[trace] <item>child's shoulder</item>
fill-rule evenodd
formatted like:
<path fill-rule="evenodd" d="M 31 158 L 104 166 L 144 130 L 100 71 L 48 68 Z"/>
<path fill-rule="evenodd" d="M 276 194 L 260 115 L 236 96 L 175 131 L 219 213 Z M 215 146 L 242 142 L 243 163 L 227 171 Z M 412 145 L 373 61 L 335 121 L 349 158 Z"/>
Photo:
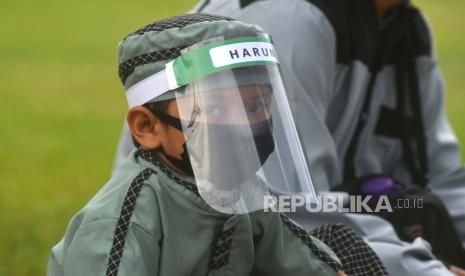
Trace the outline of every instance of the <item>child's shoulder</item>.
<path fill-rule="evenodd" d="M 126 162 L 123 166 L 116 171 L 112 177 L 73 218 L 73 222 L 78 224 L 81 228 L 89 224 L 101 221 L 112 221 L 117 222 L 125 218 L 129 224 L 136 224 L 141 227 L 146 231 L 156 231 L 159 217 L 160 203 L 158 193 L 161 192 L 153 187 L 159 186 L 159 180 L 157 174 L 153 169 L 139 165 L 133 162 Z"/>

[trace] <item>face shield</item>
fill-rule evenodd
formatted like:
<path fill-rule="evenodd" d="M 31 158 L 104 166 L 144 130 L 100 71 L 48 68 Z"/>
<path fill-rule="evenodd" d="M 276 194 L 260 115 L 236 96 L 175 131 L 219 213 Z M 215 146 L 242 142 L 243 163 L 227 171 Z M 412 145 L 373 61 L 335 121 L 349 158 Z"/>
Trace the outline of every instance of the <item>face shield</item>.
<path fill-rule="evenodd" d="M 186 49 L 181 56 L 168 63 L 165 70 L 145 80 L 128 90 L 127 94 L 130 105 L 139 105 L 154 98 L 154 87 L 163 98 L 175 100 L 179 113 L 179 121 L 186 140 L 185 148 L 200 196 L 213 208 L 223 213 L 236 214 L 252 212 L 270 207 L 270 195 L 298 195 L 310 202 L 315 202 L 316 193 L 299 138 L 286 95 L 273 45 L 268 37 L 245 37 L 225 40 L 221 39 L 200 43 Z"/>

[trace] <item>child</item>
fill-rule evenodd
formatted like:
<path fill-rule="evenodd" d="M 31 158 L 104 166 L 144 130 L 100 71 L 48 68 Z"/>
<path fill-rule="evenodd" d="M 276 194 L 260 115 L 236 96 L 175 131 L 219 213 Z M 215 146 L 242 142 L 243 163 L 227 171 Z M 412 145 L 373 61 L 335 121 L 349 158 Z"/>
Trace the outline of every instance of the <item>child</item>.
<path fill-rule="evenodd" d="M 337 275 L 343 275 L 341 261 L 324 243 L 308 234 L 279 212 L 266 212 L 264 205 L 271 189 L 292 194 L 309 194 L 313 192 L 309 175 L 284 92 L 272 43 L 261 28 L 228 18 L 201 14 L 192 14 L 171 18 L 150 24 L 127 36 L 121 43 L 119 49 L 120 76 L 125 86 L 130 109 L 126 118 L 135 142 L 140 148 L 130 156 L 111 179 L 70 222 L 63 240 L 53 248 L 48 265 L 48 275 L 168 275 Z M 286 180 L 289 175 L 301 180 L 299 187 L 291 186 Z M 283 130 L 287 132 L 286 139 L 277 139 L 272 133 Z M 266 168 L 270 161 L 273 165 L 272 173 Z"/>

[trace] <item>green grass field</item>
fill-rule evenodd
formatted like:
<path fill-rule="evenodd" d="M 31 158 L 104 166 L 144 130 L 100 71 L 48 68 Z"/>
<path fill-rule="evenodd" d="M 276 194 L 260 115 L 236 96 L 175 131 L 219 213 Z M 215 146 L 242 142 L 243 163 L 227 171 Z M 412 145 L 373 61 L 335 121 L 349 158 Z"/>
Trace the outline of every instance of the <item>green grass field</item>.
<path fill-rule="evenodd" d="M 108 179 L 123 118 L 127 107 L 122 87 L 117 76 L 116 47 L 120 39 L 143 24 L 188 10 L 195 2 L 191 0 L 173 2 L 163 1 L 112 1 L 108 0 L 94 1 L 87 0 L 70 2 L 55 0 L 31 1 L 0 1 L 0 62 L 2 69 L 0 75 L 1 90 L 0 113 L 0 238 L 0 275 L 44 275 L 49 251 L 62 236 L 69 220 Z M 465 87 L 465 38 L 462 33 L 465 22 L 465 0 L 417 0 L 433 23 L 440 59 L 449 90 L 447 105 L 451 121 L 461 141 L 465 146 L 465 98 L 463 94 Z"/>

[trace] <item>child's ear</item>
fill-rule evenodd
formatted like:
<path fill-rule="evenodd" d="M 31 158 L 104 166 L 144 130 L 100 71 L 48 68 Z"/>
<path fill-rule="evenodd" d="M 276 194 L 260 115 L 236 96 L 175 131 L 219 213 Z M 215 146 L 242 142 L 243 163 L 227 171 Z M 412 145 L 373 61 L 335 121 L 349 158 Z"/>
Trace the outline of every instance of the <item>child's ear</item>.
<path fill-rule="evenodd" d="M 132 135 L 137 142 L 143 147 L 147 149 L 155 149 L 161 146 L 161 137 L 162 133 L 160 120 L 156 117 L 153 114 L 148 108 L 141 106 L 137 106 L 132 108 L 128 111 L 127 118 L 128 124 L 131 131 Z"/>

